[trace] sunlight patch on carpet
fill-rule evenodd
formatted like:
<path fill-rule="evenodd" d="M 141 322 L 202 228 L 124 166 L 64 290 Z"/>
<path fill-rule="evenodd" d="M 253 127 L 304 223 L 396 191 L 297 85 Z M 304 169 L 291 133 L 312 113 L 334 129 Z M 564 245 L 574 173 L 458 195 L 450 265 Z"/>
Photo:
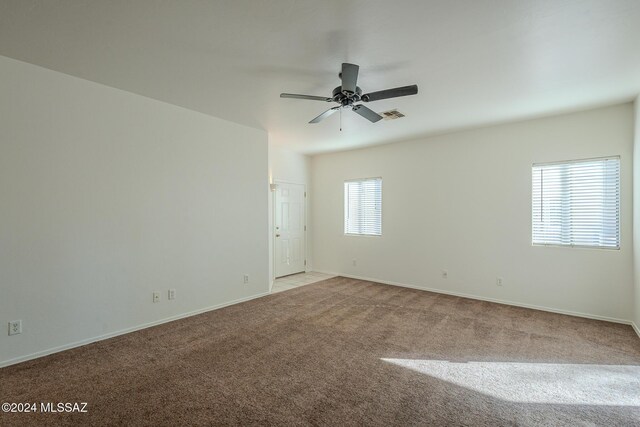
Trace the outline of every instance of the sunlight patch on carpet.
<path fill-rule="evenodd" d="M 480 362 L 465 362 L 459 363 L 439 360 L 400 359 L 382 358 L 383 361 L 415 371 L 478 392 L 508 401 L 520 403 L 564 404 L 587 405 L 640 406 L 640 367 L 631 365 L 556 364 L 544 363 Z"/>

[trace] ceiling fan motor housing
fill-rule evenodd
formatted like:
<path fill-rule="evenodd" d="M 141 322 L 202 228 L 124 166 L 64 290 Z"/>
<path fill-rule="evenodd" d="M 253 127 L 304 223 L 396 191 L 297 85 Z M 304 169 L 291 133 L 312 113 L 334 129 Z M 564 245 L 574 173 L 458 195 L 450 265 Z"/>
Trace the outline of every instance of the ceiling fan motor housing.
<path fill-rule="evenodd" d="M 356 91 L 355 93 L 348 91 L 343 91 L 342 86 L 338 86 L 333 90 L 332 95 L 332 101 L 339 103 L 343 106 L 349 106 L 356 102 L 361 101 L 362 92 L 361 88 L 356 86 Z"/>

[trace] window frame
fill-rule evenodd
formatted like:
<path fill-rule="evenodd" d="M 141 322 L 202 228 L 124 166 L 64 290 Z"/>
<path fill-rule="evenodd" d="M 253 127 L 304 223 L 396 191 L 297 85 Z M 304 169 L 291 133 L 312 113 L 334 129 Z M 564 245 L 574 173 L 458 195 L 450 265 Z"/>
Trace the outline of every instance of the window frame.
<path fill-rule="evenodd" d="M 350 237 L 381 238 L 383 235 L 383 180 L 382 176 L 372 176 L 374 177 L 358 178 L 348 179 L 344 180 L 342 185 L 343 189 L 343 198 L 342 196 L 343 204 L 343 235 Z M 380 234 L 372 234 L 352 233 L 348 233 L 346 225 L 347 213 L 347 205 L 346 184 L 352 182 L 374 181 L 372 180 L 380 180 Z"/>
<path fill-rule="evenodd" d="M 531 246 L 536 247 L 576 248 L 579 249 L 606 250 L 620 251 L 622 244 L 622 234 L 621 230 L 623 213 L 621 208 L 622 204 L 622 162 L 620 154 L 619 155 L 605 156 L 566 160 L 555 161 L 534 163 L 531 164 L 530 201 L 530 214 L 531 216 L 530 227 Z M 604 246 L 577 244 L 543 243 L 534 243 L 533 185 L 534 187 L 533 176 L 533 171 L 535 167 L 540 167 L 565 164 L 580 163 L 600 160 L 618 160 L 618 182 L 619 186 L 618 191 L 617 239 L 617 246 Z"/>

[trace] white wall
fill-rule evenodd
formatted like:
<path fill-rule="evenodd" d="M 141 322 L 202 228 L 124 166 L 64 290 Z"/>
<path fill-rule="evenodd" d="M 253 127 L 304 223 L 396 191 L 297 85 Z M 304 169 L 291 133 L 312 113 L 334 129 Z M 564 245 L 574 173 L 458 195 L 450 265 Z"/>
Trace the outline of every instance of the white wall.
<path fill-rule="evenodd" d="M 634 161 L 633 187 L 634 191 L 633 204 L 633 231 L 634 253 L 634 312 L 633 316 L 634 328 L 640 337 L 640 95 L 635 101 L 634 106 L 635 118 L 634 147 L 633 151 Z"/>
<path fill-rule="evenodd" d="M 633 307 L 632 176 L 633 117 L 632 103 L 606 108 L 431 137 L 420 140 L 312 157 L 313 206 L 312 219 L 314 224 L 313 247 L 315 270 L 325 271 L 527 305 L 612 319 L 631 320 Z M 605 156 L 621 155 L 621 250 L 605 250 L 531 246 L 531 163 Z M 348 237 L 343 235 L 343 180 L 375 176 L 383 176 L 383 237 Z M 504 287 L 496 286 L 496 276 L 504 277 Z M 441 277 L 442 269 L 448 270 L 448 280 Z M 378 125 L 402 125 L 400 121 Z"/>
<path fill-rule="evenodd" d="M 311 177 L 311 157 L 269 144 L 269 168 L 272 180 L 278 180 L 292 183 L 309 185 Z"/>
<path fill-rule="evenodd" d="M 268 291 L 267 133 L 0 56 L 0 276 L 0 318 L 5 332 L 0 334 L 0 366 L 28 357 L 191 312 L 262 294 Z M 8 320 L 23 320 L 23 335 L 7 336 L 6 327 Z M 177 289 L 177 300 L 167 301 L 167 289 Z M 152 304 L 153 290 L 161 291 L 161 302 Z M 243 284 L 243 274 L 250 274 L 250 284 Z"/>
<path fill-rule="evenodd" d="M 306 258 L 307 260 L 306 271 L 311 271 L 312 267 L 312 245 L 311 241 L 312 231 L 312 224 L 310 218 L 310 212 L 313 195 L 310 190 L 311 178 L 310 174 L 311 168 L 311 161 L 310 157 L 299 153 L 269 144 L 269 175 L 271 183 L 283 182 L 299 184 L 304 184 L 307 191 L 306 208 L 305 212 L 307 229 L 306 240 Z M 275 276 L 273 257 L 274 256 L 273 235 L 273 222 L 274 218 L 273 207 L 273 193 L 269 193 L 269 222 L 271 231 L 269 234 L 269 276 L 272 281 Z"/>

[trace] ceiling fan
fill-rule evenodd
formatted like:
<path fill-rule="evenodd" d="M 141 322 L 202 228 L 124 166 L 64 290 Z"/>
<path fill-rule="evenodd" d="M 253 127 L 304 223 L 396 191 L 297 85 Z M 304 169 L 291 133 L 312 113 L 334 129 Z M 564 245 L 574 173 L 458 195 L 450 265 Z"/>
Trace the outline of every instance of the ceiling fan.
<path fill-rule="evenodd" d="M 302 99 L 338 103 L 339 105 L 331 108 L 313 119 L 308 123 L 318 123 L 342 108 L 350 108 L 356 113 L 374 123 L 382 119 L 380 115 L 362 104 L 355 104 L 358 102 L 370 102 L 391 98 L 418 94 L 418 89 L 417 85 L 406 86 L 369 93 L 363 95 L 361 88 L 357 86 L 357 80 L 360 66 L 348 63 L 342 63 L 342 71 L 338 74 L 343 84 L 334 89 L 331 97 L 327 97 L 284 93 L 279 94 L 281 98 L 287 98 Z"/>

